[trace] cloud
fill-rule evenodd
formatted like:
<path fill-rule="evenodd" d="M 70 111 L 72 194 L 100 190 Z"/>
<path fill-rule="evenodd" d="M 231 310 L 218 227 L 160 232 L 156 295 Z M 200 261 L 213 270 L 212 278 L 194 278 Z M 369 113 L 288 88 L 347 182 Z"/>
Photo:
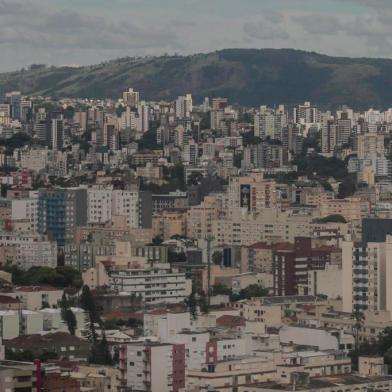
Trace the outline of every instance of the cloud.
<path fill-rule="evenodd" d="M 30 13 L 22 12 L 20 8 L 14 6 L 8 1 L 3 0 L 0 4 L 0 11 L 5 10 L 8 16 L 2 19 L 0 26 L 0 44 L 10 44 L 57 50 L 70 48 L 81 49 L 97 49 L 104 50 L 146 48 L 158 48 L 162 46 L 166 47 L 179 48 L 181 45 L 177 35 L 172 27 L 164 24 L 156 25 L 147 25 L 126 19 L 120 19 L 113 22 L 102 16 L 95 16 L 79 13 L 75 11 L 47 11 L 40 8 L 32 9 Z"/>
<path fill-rule="evenodd" d="M 248 22 L 244 24 L 243 29 L 246 35 L 250 38 L 265 40 L 272 40 L 276 39 L 281 40 L 287 40 L 289 36 L 288 32 L 284 28 L 284 19 L 282 13 L 272 12 L 270 13 L 261 15 L 254 21 Z"/>
<path fill-rule="evenodd" d="M 0 0 L 0 71 L 16 69 L 32 63 L 65 64 L 90 64 L 128 55 L 157 55 L 177 52 L 185 54 L 211 51 L 231 47 L 289 47 L 320 52 L 333 55 L 390 57 L 392 52 L 392 26 L 390 22 L 392 15 L 392 0 L 244 0 L 240 3 L 233 0 L 123 0 L 66 0 Z"/>
<path fill-rule="evenodd" d="M 308 14 L 304 14 L 299 16 L 295 16 L 291 19 L 293 20 L 302 26 L 302 27 L 307 33 L 314 34 L 326 34 L 333 35 L 342 30 L 342 24 L 339 17 L 328 15 Z"/>

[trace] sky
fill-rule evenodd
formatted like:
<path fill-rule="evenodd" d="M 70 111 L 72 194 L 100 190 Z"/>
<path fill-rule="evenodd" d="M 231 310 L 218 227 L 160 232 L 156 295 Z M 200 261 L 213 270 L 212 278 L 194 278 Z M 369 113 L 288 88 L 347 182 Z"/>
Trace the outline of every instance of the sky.
<path fill-rule="evenodd" d="M 0 72 L 20 69 L 31 64 L 66 65 L 81 65 L 94 64 L 118 57 L 171 54 L 188 54 L 213 51 L 225 48 L 292 48 L 318 52 L 330 55 L 357 57 L 392 57 L 392 0 L 0 0 Z"/>

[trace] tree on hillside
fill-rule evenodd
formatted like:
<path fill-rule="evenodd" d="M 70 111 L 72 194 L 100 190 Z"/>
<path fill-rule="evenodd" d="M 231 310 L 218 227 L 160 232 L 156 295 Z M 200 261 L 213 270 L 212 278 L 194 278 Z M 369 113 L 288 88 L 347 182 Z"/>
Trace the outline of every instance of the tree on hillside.
<path fill-rule="evenodd" d="M 71 335 L 75 335 L 77 324 L 76 318 L 75 315 L 71 309 L 70 306 L 69 302 L 66 296 L 65 291 L 60 302 L 61 314 L 63 320 L 67 325 L 69 332 Z"/>
<path fill-rule="evenodd" d="M 80 297 L 80 304 L 83 309 L 89 314 L 92 321 L 100 323 L 100 318 L 99 313 L 89 287 L 85 284 L 82 289 L 82 293 Z"/>
<path fill-rule="evenodd" d="M 101 365 L 112 365 L 113 361 L 105 334 L 103 333 L 102 339 L 99 341 L 95 341 L 92 346 L 89 361 L 91 363 Z"/>
<path fill-rule="evenodd" d="M 192 291 L 187 301 L 187 303 L 188 309 L 193 319 L 196 319 L 197 317 L 197 304 L 196 295 L 195 291 Z"/>

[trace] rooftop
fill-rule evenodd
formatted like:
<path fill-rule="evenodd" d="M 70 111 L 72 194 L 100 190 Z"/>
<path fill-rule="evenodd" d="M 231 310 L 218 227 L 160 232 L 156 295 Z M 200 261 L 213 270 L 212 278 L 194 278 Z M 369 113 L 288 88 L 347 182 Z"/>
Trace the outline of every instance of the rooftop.
<path fill-rule="evenodd" d="M 283 296 L 267 297 L 263 297 L 261 300 L 264 305 L 276 305 L 287 304 L 308 303 L 313 303 L 320 302 L 320 299 L 318 297 L 309 295 L 305 295 L 301 296 L 300 295 L 296 296 Z"/>
<path fill-rule="evenodd" d="M 43 335 L 38 334 L 24 335 L 15 338 L 7 341 L 6 345 L 12 346 L 14 348 L 18 348 L 25 349 L 29 347 L 33 347 L 38 346 L 46 347 L 51 345 L 64 344 L 79 344 L 84 341 L 84 340 L 65 332 L 56 332 Z"/>

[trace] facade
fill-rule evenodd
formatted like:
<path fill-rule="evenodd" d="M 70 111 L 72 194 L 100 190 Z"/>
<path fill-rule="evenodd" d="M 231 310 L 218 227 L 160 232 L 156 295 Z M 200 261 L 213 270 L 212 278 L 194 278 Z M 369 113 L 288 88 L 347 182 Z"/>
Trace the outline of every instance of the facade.
<path fill-rule="evenodd" d="M 48 352 L 52 352 L 56 354 L 58 358 L 62 358 L 70 360 L 88 360 L 90 353 L 90 345 L 89 341 L 77 337 L 65 332 L 56 332 L 54 333 L 50 333 L 43 335 L 36 334 L 21 336 L 6 341 L 6 348 L 16 353 L 28 350 L 32 352 L 34 356 L 39 356 L 43 353 Z"/>
<path fill-rule="evenodd" d="M 386 250 L 385 243 L 355 243 L 350 241 L 346 241 L 342 243 L 343 255 L 342 264 L 343 282 L 343 311 L 350 312 L 369 310 L 374 311 L 386 309 L 386 286 L 390 279 L 386 275 Z"/>
<path fill-rule="evenodd" d="M 171 269 L 169 264 L 154 264 L 156 265 L 143 269 L 133 269 L 113 271 L 110 274 L 109 284 L 112 289 L 120 293 L 125 293 L 132 294 L 136 296 L 141 296 L 146 303 L 178 303 L 183 301 L 190 293 L 190 282 L 186 279 L 185 274 L 176 272 Z"/>
<path fill-rule="evenodd" d="M 138 391 L 165 392 L 176 392 L 185 387 L 185 350 L 183 345 L 155 343 L 146 343 L 140 343 L 128 344 L 126 347 L 126 385 Z"/>
<path fill-rule="evenodd" d="M 52 239 L 57 242 L 58 246 L 63 247 L 66 242 L 73 241 L 75 236 L 75 230 L 76 226 L 85 226 L 87 222 L 87 194 L 86 190 L 80 189 L 69 189 L 40 190 L 38 198 L 38 232 L 47 234 Z"/>
<path fill-rule="evenodd" d="M 100 189 L 87 189 L 87 206 L 88 210 L 87 215 L 87 223 L 92 224 L 98 223 L 99 224 L 111 223 L 112 219 L 112 190 Z"/>
<path fill-rule="evenodd" d="M 0 363 L 0 390 L 5 392 L 22 391 L 29 391 L 33 390 L 35 377 L 34 375 L 35 367 L 33 363 L 20 362 L 12 361 L 8 361 L 2 360 Z"/>
<path fill-rule="evenodd" d="M 49 241 L 46 236 L 33 233 L 3 232 L 0 232 L 0 247 L 14 251 L 8 253 L 9 256 L 6 261 L 8 261 L 22 269 L 27 270 L 32 267 L 37 266 L 48 267 L 53 268 L 57 266 L 57 244 L 53 241 Z"/>

